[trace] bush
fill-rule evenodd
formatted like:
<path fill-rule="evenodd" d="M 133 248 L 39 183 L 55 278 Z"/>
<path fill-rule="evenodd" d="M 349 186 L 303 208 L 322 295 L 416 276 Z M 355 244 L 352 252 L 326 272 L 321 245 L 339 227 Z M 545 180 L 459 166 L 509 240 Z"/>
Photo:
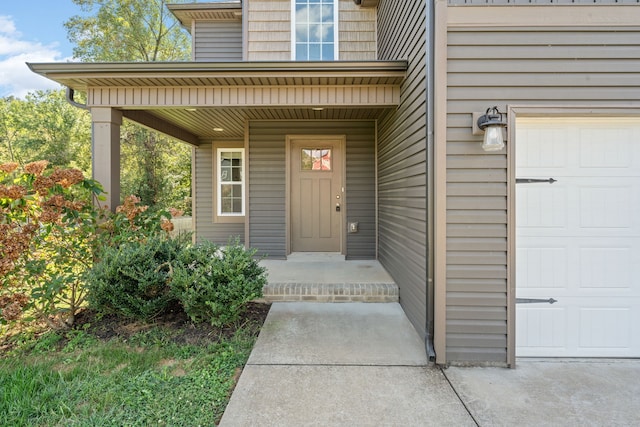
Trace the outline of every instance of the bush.
<path fill-rule="evenodd" d="M 135 319 L 148 320 L 166 311 L 175 301 L 169 287 L 172 271 L 172 264 L 186 245 L 184 238 L 172 239 L 162 234 L 156 233 L 147 235 L 145 239 L 123 242 L 119 245 L 106 247 L 101 253 L 101 259 L 88 274 L 88 299 L 90 306 L 100 313 L 113 313 Z"/>
<path fill-rule="evenodd" d="M 16 163 L 0 164 L 0 323 L 18 321 L 26 310 L 34 318 L 48 322 L 52 326 L 70 326 L 85 300 L 85 292 L 83 286 L 84 274 L 92 263 L 95 244 L 95 232 L 100 211 L 94 208 L 93 203 L 101 194 L 102 188 L 96 181 L 84 178 L 82 172 L 76 169 L 63 169 L 47 170 L 48 162 L 38 161 L 21 166 Z"/>
<path fill-rule="evenodd" d="M 185 249 L 179 254 L 174 267 L 171 283 L 172 292 L 182 305 L 188 316 L 195 322 L 209 321 L 213 326 L 221 326 L 229 324 L 237 320 L 244 310 L 247 302 L 262 296 L 262 289 L 266 281 L 265 268 L 260 266 L 254 258 L 255 250 L 247 250 L 236 240 L 224 248 L 209 242 L 202 242 Z"/>

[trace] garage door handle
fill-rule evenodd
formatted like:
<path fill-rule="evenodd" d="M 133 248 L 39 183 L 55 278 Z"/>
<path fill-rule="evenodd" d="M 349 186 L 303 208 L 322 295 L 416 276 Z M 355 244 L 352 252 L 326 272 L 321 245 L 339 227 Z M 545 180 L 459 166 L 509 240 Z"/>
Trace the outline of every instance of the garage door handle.
<path fill-rule="evenodd" d="M 516 298 L 516 304 L 520 304 L 541 303 L 546 303 L 553 304 L 558 301 L 552 298 L 544 299 L 540 299 L 520 298 Z"/>
<path fill-rule="evenodd" d="M 527 183 L 544 183 L 546 182 L 552 184 L 558 181 L 553 178 L 543 179 L 523 178 L 516 178 L 516 184 Z"/>

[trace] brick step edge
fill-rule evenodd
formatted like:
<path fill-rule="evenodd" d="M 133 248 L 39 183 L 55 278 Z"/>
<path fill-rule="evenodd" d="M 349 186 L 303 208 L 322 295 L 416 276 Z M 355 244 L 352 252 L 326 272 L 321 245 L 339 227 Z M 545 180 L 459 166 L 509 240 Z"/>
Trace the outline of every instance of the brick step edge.
<path fill-rule="evenodd" d="M 263 289 L 263 299 L 270 302 L 297 302 L 301 301 L 318 302 L 398 302 L 399 289 L 395 283 L 269 283 Z"/>

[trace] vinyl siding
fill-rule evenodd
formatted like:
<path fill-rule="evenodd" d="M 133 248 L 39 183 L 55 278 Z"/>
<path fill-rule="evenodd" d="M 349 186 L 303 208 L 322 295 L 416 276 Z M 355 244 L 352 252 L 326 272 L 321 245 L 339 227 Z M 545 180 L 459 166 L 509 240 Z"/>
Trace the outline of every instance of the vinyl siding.
<path fill-rule="evenodd" d="M 242 61 L 242 21 L 224 21 L 218 22 L 200 21 L 196 21 L 194 25 L 193 44 L 194 51 L 193 54 L 195 61 L 213 62 L 224 61 Z"/>
<path fill-rule="evenodd" d="M 194 175 L 195 179 L 194 186 L 195 202 L 195 222 L 196 236 L 197 240 L 209 240 L 215 243 L 222 244 L 226 244 L 230 238 L 239 237 L 242 242 L 244 242 L 244 223 L 214 223 L 213 218 L 213 211 L 214 207 L 213 198 L 213 151 L 211 143 L 204 143 L 194 149 L 195 155 L 194 163 L 195 167 Z"/>
<path fill-rule="evenodd" d="M 346 234 L 346 259 L 372 259 L 376 257 L 375 200 L 375 122 L 371 121 L 256 121 L 250 123 L 249 130 L 249 164 L 250 170 L 249 187 L 249 209 L 250 221 L 249 225 L 250 245 L 258 249 L 260 255 L 267 255 L 271 258 L 282 259 L 286 258 L 286 166 L 285 157 L 286 135 L 346 135 L 346 181 L 345 179 L 347 221 L 358 221 L 360 227 L 358 233 Z"/>
<path fill-rule="evenodd" d="M 247 61 L 259 61 L 263 60 L 276 61 L 282 60 L 286 61 L 291 60 L 291 0 L 253 0 L 246 2 L 247 14 Z"/>
<path fill-rule="evenodd" d="M 554 6 L 536 6 L 519 14 L 521 21 L 512 21 L 508 27 L 492 27 L 467 25 L 458 27 L 449 26 L 447 34 L 447 167 L 446 310 L 446 360 L 451 363 L 508 362 L 508 290 L 510 286 L 508 273 L 509 247 L 508 225 L 515 213 L 510 211 L 508 158 L 507 151 L 512 155 L 516 141 L 510 141 L 504 151 L 493 154 L 481 150 L 481 137 L 471 135 L 472 112 L 482 112 L 496 104 L 501 111 L 506 111 L 507 105 L 581 107 L 595 108 L 636 103 L 640 97 L 640 27 L 574 26 L 555 27 L 530 25 L 527 16 L 554 15 Z M 468 13 L 468 20 L 472 19 L 474 12 L 471 7 L 463 7 L 456 12 Z M 576 6 L 574 15 L 594 12 Z M 496 10 L 496 14 L 507 13 L 510 7 Z M 608 8 L 600 6 L 597 11 L 604 14 Z"/>
<path fill-rule="evenodd" d="M 472 6 L 489 5 L 508 5 L 527 6 L 536 5 L 547 6 L 551 4 L 562 5 L 592 5 L 596 4 L 609 5 L 635 5 L 640 2 L 637 0 L 448 0 L 448 4 L 457 6 L 466 5 Z"/>
<path fill-rule="evenodd" d="M 351 0 L 341 0 L 339 6 L 339 60 L 375 60 L 377 56 L 376 43 L 376 8 L 360 8 Z"/>
<path fill-rule="evenodd" d="M 252 0 L 247 3 L 248 23 L 248 60 L 252 61 L 267 60 L 273 61 L 280 60 L 291 60 L 291 0 Z M 376 60 L 376 9 L 359 8 L 352 0 L 339 0 L 338 30 L 339 60 Z"/>
<path fill-rule="evenodd" d="M 425 337 L 427 324 L 427 174 L 426 117 L 426 19 L 425 2 L 410 0 L 381 0 L 378 9 L 378 59 L 384 60 L 407 59 L 409 63 L 407 77 L 401 88 L 401 103 L 397 109 L 381 118 L 378 125 L 379 203 L 379 259 L 398 285 L 400 290 L 400 301 L 408 317 L 421 336 Z"/>

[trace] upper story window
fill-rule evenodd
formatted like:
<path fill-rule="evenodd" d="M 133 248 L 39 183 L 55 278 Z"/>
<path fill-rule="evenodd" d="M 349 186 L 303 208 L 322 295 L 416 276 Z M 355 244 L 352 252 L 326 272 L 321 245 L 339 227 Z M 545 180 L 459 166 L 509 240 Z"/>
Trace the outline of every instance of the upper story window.
<path fill-rule="evenodd" d="M 292 0 L 292 59 L 302 61 L 338 60 L 338 0 Z"/>

